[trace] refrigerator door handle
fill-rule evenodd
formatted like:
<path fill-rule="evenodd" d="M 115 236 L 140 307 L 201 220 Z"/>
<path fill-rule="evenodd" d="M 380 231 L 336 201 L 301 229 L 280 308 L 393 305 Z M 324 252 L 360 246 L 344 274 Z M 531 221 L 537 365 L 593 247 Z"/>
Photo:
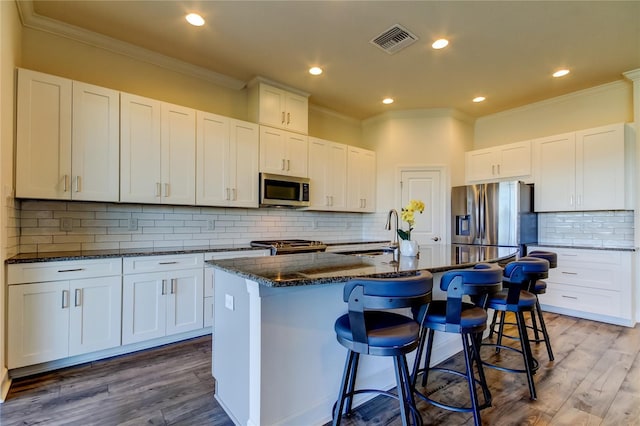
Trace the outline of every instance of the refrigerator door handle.
<path fill-rule="evenodd" d="M 478 186 L 477 196 L 475 204 L 476 208 L 475 221 L 475 225 L 474 244 L 481 243 L 481 225 L 480 221 L 481 203 L 481 197 L 482 185 Z"/>

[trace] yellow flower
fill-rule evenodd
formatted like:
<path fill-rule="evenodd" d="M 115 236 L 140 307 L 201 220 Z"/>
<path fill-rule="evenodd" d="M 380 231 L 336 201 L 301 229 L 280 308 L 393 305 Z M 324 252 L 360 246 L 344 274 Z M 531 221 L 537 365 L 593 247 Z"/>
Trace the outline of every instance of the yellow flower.
<path fill-rule="evenodd" d="M 403 222 L 407 222 L 409 226 L 408 230 L 399 229 L 398 234 L 402 239 L 406 240 L 410 240 L 411 234 L 415 220 L 415 212 L 421 213 L 425 210 L 425 205 L 422 201 L 418 200 L 410 200 L 408 204 L 403 208 L 401 210 L 401 218 Z"/>

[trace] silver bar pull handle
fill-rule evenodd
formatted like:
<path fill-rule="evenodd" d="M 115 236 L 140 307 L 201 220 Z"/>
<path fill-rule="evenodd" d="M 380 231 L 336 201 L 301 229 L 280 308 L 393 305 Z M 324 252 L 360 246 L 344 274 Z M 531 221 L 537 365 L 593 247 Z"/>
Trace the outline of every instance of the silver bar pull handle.
<path fill-rule="evenodd" d="M 282 161 L 281 170 L 284 170 L 282 171 L 286 170 L 285 167 L 285 161 L 286 161 L 283 157 Z"/>
<path fill-rule="evenodd" d="M 495 175 L 495 165 L 492 165 L 492 175 Z"/>
<path fill-rule="evenodd" d="M 81 185 L 80 181 L 81 177 L 80 176 L 76 176 L 75 179 L 75 192 L 80 192 L 80 185 Z"/>
<path fill-rule="evenodd" d="M 497 167 L 497 174 L 500 175 L 500 164 L 498 164 Z"/>
<path fill-rule="evenodd" d="M 156 197 L 160 197 L 161 195 L 161 183 L 159 182 L 156 183 L 155 195 Z"/>
<path fill-rule="evenodd" d="M 284 124 L 285 124 L 285 113 L 286 112 L 282 111 L 282 116 L 281 123 Z"/>
<path fill-rule="evenodd" d="M 75 289 L 74 299 L 74 306 L 77 307 L 81 305 L 82 303 L 82 289 Z"/>
<path fill-rule="evenodd" d="M 169 183 L 165 183 L 164 186 L 164 195 L 165 197 L 169 197 L 170 193 L 170 185 Z"/>
<path fill-rule="evenodd" d="M 65 174 L 63 178 L 63 191 L 66 192 L 67 192 L 68 188 L 68 175 Z"/>
<path fill-rule="evenodd" d="M 176 279 L 174 278 L 171 279 L 170 288 L 170 292 L 171 294 L 175 294 L 176 286 Z"/>
<path fill-rule="evenodd" d="M 290 160 L 287 160 L 287 171 L 290 171 Z"/>
<path fill-rule="evenodd" d="M 230 199 L 234 201 L 237 200 L 236 188 L 232 188 L 231 191 L 232 195 L 232 199 Z"/>
<path fill-rule="evenodd" d="M 571 275 L 578 275 L 578 273 L 574 272 L 572 272 L 562 271 L 562 274 Z"/>
<path fill-rule="evenodd" d="M 287 125 L 290 124 L 290 113 L 287 113 Z"/>
<path fill-rule="evenodd" d="M 166 295 L 166 279 L 165 281 L 163 278 L 162 283 L 161 295 Z"/>
<path fill-rule="evenodd" d="M 157 264 L 162 265 L 169 265 L 176 264 L 179 262 L 177 261 L 167 261 L 163 262 L 160 262 Z"/>
<path fill-rule="evenodd" d="M 230 188 L 226 188 L 226 200 L 230 200 Z"/>
<path fill-rule="evenodd" d="M 579 298 L 575 296 L 571 296 L 563 295 L 560 297 L 564 298 L 576 300 Z"/>
<path fill-rule="evenodd" d="M 59 273 L 72 272 L 84 271 L 84 268 L 75 268 L 73 269 L 64 269 L 56 271 Z"/>
<path fill-rule="evenodd" d="M 63 290 L 62 293 L 62 304 L 61 308 L 64 309 L 69 307 L 69 291 L 67 290 Z"/>

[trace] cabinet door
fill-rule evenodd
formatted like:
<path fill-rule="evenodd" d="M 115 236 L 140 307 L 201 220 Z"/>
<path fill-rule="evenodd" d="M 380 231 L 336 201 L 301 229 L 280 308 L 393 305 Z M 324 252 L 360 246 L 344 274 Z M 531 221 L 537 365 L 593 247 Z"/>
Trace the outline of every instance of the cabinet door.
<path fill-rule="evenodd" d="M 347 200 L 348 210 L 353 211 L 370 212 L 375 210 L 375 182 L 376 184 L 375 156 L 374 152 L 362 149 L 349 147 L 348 152 L 347 187 L 348 195 Z"/>
<path fill-rule="evenodd" d="M 169 290 L 165 272 L 143 274 L 125 275 L 123 279 L 122 314 L 122 345 L 165 336 L 166 330 L 166 303 L 165 296 Z"/>
<path fill-rule="evenodd" d="M 11 369 L 63 358 L 68 355 L 69 341 L 69 281 L 14 285 L 8 287 L 8 319 L 7 323 L 8 335 L 7 353 L 8 357 L 8 368 Z"/>
<path fill-rule="evenodd" d="M 71 157 L 72 165 L 72 198 L 76 200 L 118 202 L 119 198 L 120 160 L 119 149 L 119 91 L 104 88 L 74 81 L 73 86 L 73 140 Z"/>
<path fill-rule="evenodd" d="M 329 146 L 328 164 L 331 166 L 328 174 L 330 198 L 330 205 L 332 210 L 342 211 L 346 209 L 347 189 L 347 145 L 332 143 Z"/>
<path fill-rule="evenodd" d="M 160 137 L 160 130 L 161 102 L 131 94 L 121 93 L 121 152 L 120 201 L 127 202 L 160 203 L 161 199 L 161 182 L 160 163 L 161 156 Z"/>
<path fill-rule="evenodd" d="M 184 270 L 169 272 L 167 276 L 168 280 L 167 311 L 166 334 L 169 335 L 188 331 L 198 329 L 203 327 L 203 300 L 204 298 L 203 271 L 202 267 L 196 269 Z"/>
<path fill-rule="evenodd" d="M 121 302 L 122 288 L 120 276 L 115 276 L 70 281 L 70 316 L 69 339 L 69 356 L 72 356 L 119 346 L 121 338 Z"/>
<path fill-rule="evenodd" d="M 576 180 L 577 210 L 612 210 L 625 208 L 625 156 L 624 123 L 576 132 Z"/>
<path fill-rule="evenodd" d="M 286 92 L 285 109 L 286 112 L 285 119 L 286 128 L 289 130 L 306 134 L 308 131 L 308 97 L 298 95 Z"/>
<path fill-rule="evenodd" d="M 230 198 L 230 185 L 228 181 L 230 164 L 229 159 L 230 119 L 222 116 L 197 111 L 197 179 L 196 186 L 197 190 L 196 201 L 197 205 L 222 206 L 227 205 Z M 252 154 L 256 161 L 255 166 L 257 170 L 257 145 L 256 153 Z M 257 176 L 254 177 L 257 183 Z"/>
<path fill-rule="evenodd" d="M 568 133 L 547 138 L 538 139 L 533 142 L 534 150 L 534 161 L 536 165 L 535 178 L 535 211 L 562 211 L 575 210 L 576 206 L 575 187 L 575 133 Z"/>
<path fill-rule="evenodd" d="M 259 130 L 257 125 L 252 123 L 232 119 L 230 122 L 230 135 L 228 165 L 229 175 L 229 187 L 231 188 L 230 201 L 230 205 L 237 207 L 245 207 L 254 208 L 258 207 L 259 182 L 258 171 L 259 137 Z"/>
<path fill-rule="evenodd" d="M 71 136 L 72 114 L 72 81 L 62 78 L 19 68 L 18 73 L 17 119 L 16 134 L 17 141 L 16 152 L 16 196 L 20 198 L 71 199 Z"/>
<path fill-rule="evenodd" d="M 195 204 L 195 184 L 196 172 L 195 168 L 196 138 L 196 117 L 195 110 L 171 104 L 163 103 L 161 109 L 161 144 L 162 150 L 161 161 L 162 203 L 173 204 L 191 205 Z"/>
<path fill-rule="evenodd" d="M 283 175 L 286 174 L 286 144 L 285 131 L 264 126 L 260 126 L 260 138 L 259 142 L 260 150 L 259 160 L 260 164 L 260 171 L 266 173 L 271 173 Z"/>
<path fill-rule="evenodd" d="M 500 160 L 497 165 L 497 173 L 500 178 L 508 178 L 531 175 L 531 141 L 526 141 L 524 142 L 514 143 L 498 147 Z"/>
<path fill-rule="evenodd" d="M 465 156 L 466 163 L 465 164 L 466 181 L 470 182 L 477 181 L 488 180 L 496 177 L 496 169 L 497 159 L 495 150 L 491 149 L 484 149 L 482 150 L 478 150 L 467 152 Z"/>
<path fill-rule="evenodd" d="M 311 137 L 309 139 L 309 162 L 308 169 L 311 189 L 310 194 L 310 208 L 320 210 L 330 210 L 330 198 L 331 178 L 329 174 L 330 154 L 329 146 L 331 142 Z"/>
<path fill-rule="evenodd" d="M 285 136 L 286 138 L 286 147 L 287 151 L 286 160 L 286 174 L 291 176 L 302 177 L 308 177 L 308 136 L 289 132 L 286 132 Z"/>
<path fill-rule="evenodd" d="M 285 92 L 277 88 L 263 84 L 260 84 L 259 93 L 259 123 L 282 128 L 286 125 L 285 104 Z"/>

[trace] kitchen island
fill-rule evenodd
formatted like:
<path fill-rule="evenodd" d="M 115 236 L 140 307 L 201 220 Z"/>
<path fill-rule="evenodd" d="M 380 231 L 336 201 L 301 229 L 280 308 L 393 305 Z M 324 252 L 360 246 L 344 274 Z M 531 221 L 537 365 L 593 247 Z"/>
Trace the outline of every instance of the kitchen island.
<path fill-rule="evenodd" d="M 331 419 L 332 407 L 338 392 L 346 351 L 336 340 L 333 327 L 335 319 L 346 312 L 347 306 L 342 297 L 343 283 L 354 277 L 393 277 L 419 270 L 430 270 L 434 276 L 434 299 L 445 297 L 439 289 L 439 276 L 446 270 L 471 267 L 479 262 L 493 262 L 514 258 L 518 249 L 469 246 L 422 246 L 419 258 L 400 257 L 399 262 L 394 263 L 391 254 L 375 256 L 357 256 L 329 253 L 314 253 L 214 261 L 207 262 L 215 269 L 214 315 L 212 373 L 216 380 L 216 399 L 235 423 L 241 425 L 312 425 L 323 424 Z M 383 357 L 363 356 L 358 373 L 358 387 L 391 389 L 395 383 L 392 363 Z M 458 339 L 437 335 L 432 362 L 440 362 L 460 350 Z M 357 406 L 372 396 L 360 396 L 353 401 Z"/>

